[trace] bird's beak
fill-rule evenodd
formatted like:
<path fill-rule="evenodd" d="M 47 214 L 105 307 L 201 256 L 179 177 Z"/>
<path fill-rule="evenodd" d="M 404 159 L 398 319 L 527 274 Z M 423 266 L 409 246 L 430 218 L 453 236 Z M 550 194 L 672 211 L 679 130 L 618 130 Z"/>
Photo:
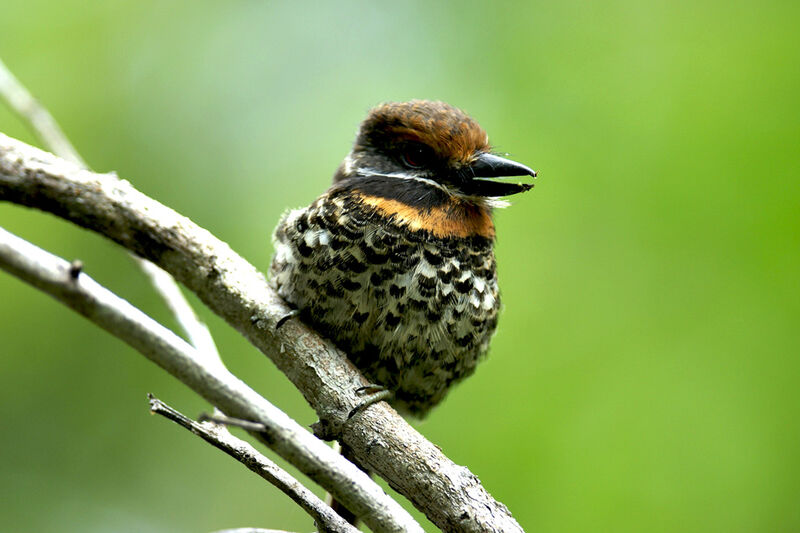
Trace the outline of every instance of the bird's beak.
<path fill-rule="evenodd" d="M 535 178 L 537 173 L 525 165 L 490 153 L 481 153 L 466 170 L 471 179 L 465 184 L 466 192 L 477 196 L 498 197 L 524 192 L 532 188 L 533 184 L 503 182 L 486 180 L 480 178 L 491 178 L 517 176 L 530 176 Z"/>

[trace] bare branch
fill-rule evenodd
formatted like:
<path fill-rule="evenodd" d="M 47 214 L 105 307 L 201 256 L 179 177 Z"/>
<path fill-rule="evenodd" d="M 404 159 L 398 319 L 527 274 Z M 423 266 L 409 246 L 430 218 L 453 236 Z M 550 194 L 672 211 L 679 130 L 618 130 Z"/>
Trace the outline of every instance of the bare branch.
<path fill-rule="evenodd" d="M 219 364 L 200 357 L 195 349 L 178 336 L 91 279 L 88 275 L 75 271 L 71 264 L 0 228 L 0 267 L 52 296 L 127 343 L 191 388 L 202 397 L 228 414 L 263 424 L 265 431 L 254 434 L 283 457 L 338 497 L 348 498 L 350 503 L 364 509 L 364 522 L 376 532 L 423 531 L 404 510 L 381 490 L 368 476 L 263 398 Z"/>
<path fill-rule="evenodd" d="M 223 414 L 217 413 L 210 415 L 203 413 L 201 413 L 198 418 L 198 422 L 210 422 L 220 426 L 228 427 L 237 427 L 252 432 L 263 432 L 263 425 L 252 421 L 229 417 Z"/>
<path fill-rule="evenodd" d="M 49 151 L 84 168 L 89 168 L 46 108 L 40 104 L 0 59 L 0 95 L 11 109 L 15 111 L 30 127 Z M 212 337 L 206 325 L 199 320 L 175 281 L 172 277 L 157 266 L 133 254 L 133 259 L 142 270 L 162 297 L 189 339 L 190 343 L 198 349 L 204 357 L 215 358 L 222 362 Z"/>
<path fill-rule="evenodd" d="M 319 415 L 323 427 L 349 447 L 359 462 L 387 480 L 392 487 L 407 497 L 439 527 L 447 531 L 522 531 L 507 509 L 489 495 L 470 471 L 451 462 L 437 447 L 426 440 L 385 403 L 375 404 L 348 419 L 348 415 L 360 402 L 355 389 L 368 384 L 341 352 L 295 318 L 276 330 L 275 324 L 290 311 L 266 282 L 262 274 L 215 237 L 186 218 L 146 196 L 115 176 L 94 174 L 0 134 L 0 199 L 45 210 L 103 235 L 161 266 L 196 294 L 201 300 L 270 358 L 287 375 Z M 258 421 L 251 413 L 239 411 L 223 398 L 217 396 L 213 402 L 231 416 Z M 367 522 L 349 495 L 332 494 Z"/>
<path fill-rule="evenodd" d="M 25 121 L 48 149 L 54 153 L 85 168 L 89 167 L 68 139 L 58 124 L 45 107 L 40 104 L 0 59 L 0 94 L 6 101 L 7 105 Z M 207 363 L 224 365 L 212 336 L 206 325 L 201 322 L 191 307 L 172 276 L 151 262 L 132 254 L 132 258 L 149 279 L 179 323 L 191 343 L 198 351 L 198 355 L 206 358 Z"/>
<path fill-rule="evenodd" d="M 34 132 L 48 149 L 57 155 L 82 167 L 88 167 L 74 148 L 50 113 L 40 104 L 9 70 L 0 59 L 0 94 L 10 108 L 18 114 L 20 118 L 27 122 Z"/>
<path fill-rule="evenodd" d="M 320 531 L 335 533 L 355 533 L 359 531 L 339 516 L 324 502 L 287 473 L 244 441 L 233 436 L 225 427 L 209 422 L 200 423 L 192 420 L 165 404 L 160 400 L 149 394 L 150 407 L 151 411 L 173 421 L 229 455 L 263 478 L 277 487 L 294 501 L 314 519 Z"/>
<path fill-rule="evenodd" d="M 222 361 L 213 338 L 206 324 L 199 319 L 172 276 L 151 262 L 133 255 L 133 258 L 148 277 L 180 325 L 190 343 L 197 349 L 201 356 L 222 365 Z"/>

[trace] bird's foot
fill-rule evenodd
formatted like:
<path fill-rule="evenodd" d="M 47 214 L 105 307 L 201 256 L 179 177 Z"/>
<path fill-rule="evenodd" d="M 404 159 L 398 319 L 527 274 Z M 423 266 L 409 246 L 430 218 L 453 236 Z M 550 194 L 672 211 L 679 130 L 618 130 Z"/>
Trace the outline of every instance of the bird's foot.
<path fill-rule="evenodd" d="M 391 399 L 393 397 L 393 393 L 384 386 L 376 384 L 371 384 L 357 388 L 355 394 L 363 399 L 361 401 L 356 407 L 352 409 L 348 415 L 348 419 L 349 419 L 373 404 Z"/>
<path fill-rule="evenodd" d="M 327 417 L 325 413 L 320 413 L 320 417 L 318 421 L 311 425 L 314 435 L 323 440 L 329 441 L 334 440 L 340 440 L 342 436 L 343 426 L 357 414 L 372 405 L 381 401 L 388 400 L 393 397 L 393 393 L 383 386 L 374 384 L 370 384 L 356 388 L 355 393 L 360 400 L 356 406 L 348 413 L 346 418 L 342 419 L 342 412 L 330 413 Z"/>
<path fill-rule="evenodd" d="M 280 329 L 286 322 L 292 318 L 297 317 L 301 312 L 297 309 L 293 309 L 279 319 L 276 324 L 275 327 L 276 330 Z"/>

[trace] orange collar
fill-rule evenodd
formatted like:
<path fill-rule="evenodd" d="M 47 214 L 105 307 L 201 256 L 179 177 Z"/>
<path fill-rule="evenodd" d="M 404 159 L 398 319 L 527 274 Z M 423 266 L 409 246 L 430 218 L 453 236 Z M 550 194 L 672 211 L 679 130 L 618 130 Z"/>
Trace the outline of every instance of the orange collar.
<path fill-rule="evenodd" d="M 444 205 L 435 207 L 416 207 L 405 204 L 397 200 L 379 197 L 356 192 L 356 196 L 366 205 L 373 207 L 381 214 L 388 217 L 393 217 L 394 222 L 407 227 L 413 231 L 425 230 L 440 238 L 480 236 L 491 239 L 496 235 L 489 208 L 475 205 L 464 201 L 453 199 Z"/>

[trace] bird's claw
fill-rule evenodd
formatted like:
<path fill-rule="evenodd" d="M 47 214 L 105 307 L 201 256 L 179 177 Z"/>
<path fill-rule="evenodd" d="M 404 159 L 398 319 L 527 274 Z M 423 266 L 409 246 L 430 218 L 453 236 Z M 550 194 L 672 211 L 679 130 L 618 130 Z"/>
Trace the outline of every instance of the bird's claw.
<path fill-rule="evenodd" d="M 363 397 L 372 394 L 377 394 L 388 390 L 385 386 L 374 384 L 370 384 L 364 386 L 358 387 L 355 392 L 357 396 Z"/>
<path fill-rule="evenodd" d="M 280 329 L 286 322 L 292 318 L 297 317 L 300 313 L 300 311 L 296 309 L 293 309 L 279 319 L 276 324 L 275 327 L 276 330 Z"/>
<path fill-rule="evenodd" d="M 369 385 L 358 387 L 355 392 L 355 394 L 363 399 L 361 401 L 357 406 L 352 409 L 348 415 L 348 420 L 371 405 L 383 401 L 391 399 L 393 395 L 387 388 L 381 385 L 373 384 L 369 384 Z"/>

